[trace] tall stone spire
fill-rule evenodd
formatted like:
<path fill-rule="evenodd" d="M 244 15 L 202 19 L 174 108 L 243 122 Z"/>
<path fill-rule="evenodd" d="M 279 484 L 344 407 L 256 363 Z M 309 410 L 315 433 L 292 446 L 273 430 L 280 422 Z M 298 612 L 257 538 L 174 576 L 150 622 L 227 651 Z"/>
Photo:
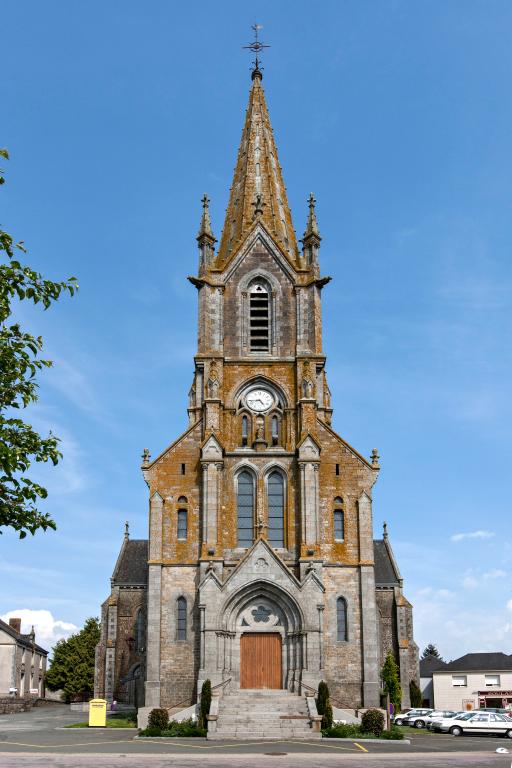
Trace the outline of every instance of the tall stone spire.
<path fill-rule="evenodd" d="M 219 266 L 227 262 L 258 220 L 275 240 L 283 252 L 292 262 L 296 262 L 298 258 L 297 244 L 280 165 L 262 85 L 262 73 L 257 65 L 252 72 L 252 84 L 246 116 L 220 245 L 217 258 Z"/>

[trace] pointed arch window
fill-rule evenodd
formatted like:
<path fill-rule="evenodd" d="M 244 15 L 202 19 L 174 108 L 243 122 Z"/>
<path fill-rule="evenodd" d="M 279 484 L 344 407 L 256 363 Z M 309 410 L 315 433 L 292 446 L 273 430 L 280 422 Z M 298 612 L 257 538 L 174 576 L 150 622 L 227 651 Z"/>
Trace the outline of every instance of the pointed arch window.
<path fill-rule="evenodd" d="M 183 540 L 187 539 L 188 531 L 188 517 L 186 509 L 179 509 L 177 512 L 177 540 Z"/>
<path fill-rule="evenodd" d="M 182 641 L 186 640 L 187 636 L 187 602 L 185 598 L 181 596 L 177 599 L 176 608 L 177 618 L 176 616 L 177 626 L 177 640 Z"/>
<path fill-rule="evenodd" d="M 345 524 L 343 502 L 342 497 L 336 497 L 334 501 L 333 521 L 334 537 L 334 541 L 343 541 L 345 537 Z"/>
<path fill-rule="evenodd" d="M 249 426 L 249 422 L 248 418 L 245 414 L 242 418 L 241 430 L 242 444 L 243 446 L 247 446 L 248 442 Z"/>
<path fill-rule="evenodd" d="M 144 646 L 144 620 L 143 613 L 142 609 L 138 609 L 136 614 L 135 625 L 135 650 L 139 652 L 143 650 Z"/>
<path fill-rule="evenodd" d="M 239 547 L 248 547 L 252 545 L 254 538 L 254 484 L 252 475 L 249 471 L 245 470 L 238 475 L 237 482 L 237 542 Z"/>
<path fill-rule="evenodd" d="M 272 445 L 278 445 L 279 441 L 279 419 L 275 414 L 271 419 L 271 423 Z"/>
<path fill-rule="evenodd" d="M 249 316 L 250 338 L 250 347 L 251 351 L 269 351 L 270 345 L 270 311 L 269 290 L 265 283 L 259 281 L 250 286 L 249 297 Z"/>
<path fill-rule="evenodd" d="M 284 479 L 281 473 L 277 471 L 274 471 L 269 475 L 267 488 L 268 492 L 268 540 L 270 544 L 276 547 L 284 547 Z"/>
<path fill-rule="evenodd" d="M 345 641 L 348 639 L 347 626 L 347 605 L 346 601 L 344 597 L 339 597 L 337 600 L 337 641 Z"/>

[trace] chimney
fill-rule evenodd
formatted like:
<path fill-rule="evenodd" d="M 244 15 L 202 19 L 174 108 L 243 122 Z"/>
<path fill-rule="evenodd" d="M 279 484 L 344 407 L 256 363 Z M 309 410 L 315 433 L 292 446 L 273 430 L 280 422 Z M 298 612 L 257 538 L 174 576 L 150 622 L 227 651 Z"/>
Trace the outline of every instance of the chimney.
<path fill-rule="evenodd" d="M 9 621 L 9 626 L 13 629 L 19 634 L 21 633 L 21 618 L 10 618 Z"/>

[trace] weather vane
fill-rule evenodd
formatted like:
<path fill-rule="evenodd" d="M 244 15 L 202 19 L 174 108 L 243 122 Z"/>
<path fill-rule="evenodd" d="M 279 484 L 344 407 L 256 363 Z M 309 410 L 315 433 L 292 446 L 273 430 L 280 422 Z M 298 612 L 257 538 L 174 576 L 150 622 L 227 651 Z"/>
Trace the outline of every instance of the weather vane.
<path fill-rule="evenodd" d="M 243 47 L 244 49 L 248 49 L 252 51 L 256 54 L 254 63 L 254 71 L 260 71 L 258 54 L 262 52 L 264 48 L 269 48 L 270 46 L 263 43 L 259 40 L 259 30 L 263 29 L 262 25 L 256 23 L 251 27 L 254 32 L 254 41 L 248 45 Z"/>

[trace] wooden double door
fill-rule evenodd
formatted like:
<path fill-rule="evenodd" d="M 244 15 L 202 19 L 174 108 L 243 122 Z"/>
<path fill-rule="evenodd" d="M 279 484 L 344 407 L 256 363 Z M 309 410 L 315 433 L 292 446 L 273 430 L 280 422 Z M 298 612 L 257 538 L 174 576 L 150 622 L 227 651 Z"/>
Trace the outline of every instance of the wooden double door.
<path fill-rule="evenodd" d="M 243 633 L 240 639 L 240 687 L 254 689 L 282 689 L 282 642 L 280 633 Z"/>

